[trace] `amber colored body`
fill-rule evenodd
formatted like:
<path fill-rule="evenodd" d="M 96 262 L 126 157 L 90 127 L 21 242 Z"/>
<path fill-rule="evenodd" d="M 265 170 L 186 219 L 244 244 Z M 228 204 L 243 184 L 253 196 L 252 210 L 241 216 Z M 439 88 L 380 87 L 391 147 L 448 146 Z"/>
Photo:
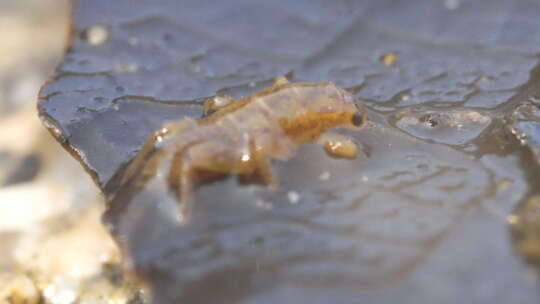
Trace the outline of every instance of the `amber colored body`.
<path fill-rule="evenodd" d="M 194 186 L 216 176 L 234 174 L 255 180 L 267 185 L 276 185 L 276 181 L 271 171 L 270 159 L 286 160 L 291 158 L 300 144 L 319 141 L 329 129 L 339 126 L 359 130 L 366 120 L 366 112 L 353 95 L 348 92 L 338 88 L 333 83 L 289 83 L 283 78 L 278 78 L 275 85 L 242 99 L 231 100 L 206 117 L 199 120 L 188 118 L 166 124 L 163 129 L 150 138 L 143 149 L 127 169 L 127 176 L 141 170 L 152 156 L 158 153 L 169 158 L 168 173 L 169 187 L 176 192 L 181 203 L 185 209 Z M 350 158 L 352 148 L 348 147 L 346 154 L 340 155 L 340 149 L 326 149 L 332 156 Z"/>

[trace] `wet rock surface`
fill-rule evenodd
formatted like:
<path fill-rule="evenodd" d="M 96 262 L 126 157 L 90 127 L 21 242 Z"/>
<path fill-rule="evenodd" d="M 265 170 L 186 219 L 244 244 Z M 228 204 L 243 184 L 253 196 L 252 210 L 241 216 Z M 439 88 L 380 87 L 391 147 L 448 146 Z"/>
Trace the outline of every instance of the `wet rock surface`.
<path fill-rule="evenodd" d="M 540 300 L 536 269 L 521 258 L 538 255 L 535 235 L 539 223 L 534 216 L 520 222 L 528 225 L 516 227 L 538 190 L 535 156 L 537 129 L 535 98 L 540 77 L 537 67 L 540 31 L 536 22 L 540 5 L 527 1 L 361 1 L 316 1 L 256 3 L 241 1 L 214 2 L 196 1 L 78 1 L 73 6 L 74 34 L 71 47 L 53 80 L 40 91 L 40 116 L 53 135 L 87 168 L 110 200 L 105 220 L 126 254 L 125 264 L 147 283 L 155 303 L 277 303 L 375 302 L 380 303 L 534 303 Z M 203 99 L 216 95 L 244 96 L 271 84 L 274 77 L 285 74 L 293 81 L 330 81 L 355 93 L 370 110 L 368 126 L 360 132 L 340 131 L 356 140 L 363 153 L 354 160 L 329 159 L 319 145 L 304 145 L 292 161 L 272 163 L 280 184 L 276 192 L 257 185 L 239 185 L 234 178 L 200 187 L 195 194 L 193 216 L 188 223 L 178 223 L 176 199 L 161 179 L 152 177 L 144 188 L 138 183 L 121 184 L 122 169 L 136 154 L 147 137 L 169 120 L 201 116 Z"/>

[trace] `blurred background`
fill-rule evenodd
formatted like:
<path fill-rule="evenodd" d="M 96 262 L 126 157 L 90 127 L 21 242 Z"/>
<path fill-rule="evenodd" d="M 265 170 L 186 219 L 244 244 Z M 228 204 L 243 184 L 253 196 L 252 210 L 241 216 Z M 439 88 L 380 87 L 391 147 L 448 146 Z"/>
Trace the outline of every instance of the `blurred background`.
<path fill-rule="evenodd" d="M 118 253 L 114 243 L 101 224 L 100 217 L 104 207 L 103 201 L 96 186 L 82 168 L 53 138 L 44 128 L 37 116 L 36 103 L 38 91 L 62 57 L 69 34 L 69 2 L 64 0 L 0 0 L 0 209 L 0 286 L 0 303 L 105 303 L 109 301 L 124 303 L 131 298 L 129 289 L 119 278 Z"/>

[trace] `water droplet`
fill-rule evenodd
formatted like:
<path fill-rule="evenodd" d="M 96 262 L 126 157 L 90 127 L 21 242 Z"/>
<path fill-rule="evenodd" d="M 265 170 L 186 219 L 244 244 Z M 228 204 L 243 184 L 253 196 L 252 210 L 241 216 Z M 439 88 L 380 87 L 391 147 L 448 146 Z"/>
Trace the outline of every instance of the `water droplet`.
<path fill-rule="evenodd" d="M 89 44 L 94 45 L 100 45 L 104 43 L 107 39 L 108 37 L 108 31 L 106 27 L 102 25 L 93 25 L 82 32 L 82 39 L 86 40 Z"/>
<path fill-rule="evenodd" d="M 330 172 L 326 171 L 325 171 L 319 175 L 319 179 L 323 181 L 329 180 L 331 176 Z"/>
<path fill-rule="evenodd" d="M 353 159 L 357 157 L 358 153 L 358 149 L 356 145 L 353 141 L 346 139 L 339 139 L 335 140 L 329 140 L 325 142 L 324 147 L 325 151 L 330 155 L 334 157 Z"/>
<path fill-rule="evenodd" d="M 403 101 L 407 101 L 409 100 L 411 96 L 409 94 L 405 94 L 401 96 L 401 100 Z"/>
<path fill-rule="evenodd" d="M 410 134 L 420 138 L 441 142 L 453 145 L 462 145 L 467 143 L 481 134 L 484 129 L 489 126 L 492 118 L 479 112 L 465 109 L 461 110 L 450 110 L 428 111 L 421 109 L 402 113 L 395 116 L 398 120 L 396 122 L 396 126 Z"/>
<path fill-rule="evenodd" d="M 256 206 L 261 208 L 264 209 L 272 209 L 273 205 L 270 203 L 266 201 L 261 199 L 257 199 L 255 203 L 256 203 Z"/>
<path fill-rule="evenodd" d="M 299 193 L 295 191 L 289 191 L 287 194 L 287 196 L 291 204 L 295 204 L 299 202 L 300 197 Z"/>

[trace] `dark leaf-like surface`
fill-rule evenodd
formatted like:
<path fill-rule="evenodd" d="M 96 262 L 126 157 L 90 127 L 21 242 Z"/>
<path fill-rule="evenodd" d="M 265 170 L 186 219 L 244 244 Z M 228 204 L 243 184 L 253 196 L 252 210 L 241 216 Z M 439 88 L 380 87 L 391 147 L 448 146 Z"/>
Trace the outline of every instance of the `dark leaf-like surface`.
<path fill-rule="evenodd" d="M 533 1 L 472 0 L 468 1 L 190 1 L 134 1 L 74 0 L 74 35 L 70 49 L 55 76 L 40 92 L 40 114 L 47 127 L 87 168 L 112 202 L 106 220 L 125 251 L 128 264 L 149 284 L 155 303 L 534 303 L 540 301 L 535 275 L 513 250 L 508 225 L 516 221 L 513 210 L 537 191 L 538 127 L 538 52 L 540 48 L 540 4 Z M 357 94 L 369 108 L 370 123 L 360 132 L 346 132 L 361 146 L 362 155 L 353 161 L 328 158 L 319 145 L 304 145 L 293 160 L 273 163 L 280 185 L 278 191 L 270 192 L 263 187 L 237 185 L 234 178 L 201 187 L 196 194 L 193 218 L 182 225 L 175 218 L 177 203 L 160 176 L 152 177 L 143 189 L 118 183 L 124 165 L 134 157 L 147 137 L 166 121 L 201 116 L 203 99 L 216 95 L 244 96 L 271 84 L 275 77 L 286 74 L 294 81 L 330 81 Z"/>

